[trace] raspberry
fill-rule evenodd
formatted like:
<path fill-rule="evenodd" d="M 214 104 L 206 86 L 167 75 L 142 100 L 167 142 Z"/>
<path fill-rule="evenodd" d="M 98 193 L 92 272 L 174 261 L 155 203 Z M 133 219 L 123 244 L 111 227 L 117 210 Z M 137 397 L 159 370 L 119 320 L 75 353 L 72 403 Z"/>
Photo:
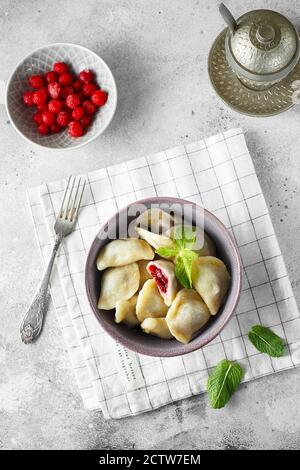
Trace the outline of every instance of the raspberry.
<path fill-rule="evenodd" d="M 49 131 L 49 129 L 47 125 L 45 124 L 41 124 L 38 128 L 38 132 L 42 135 L 47 135 Z"/>
<path fill-rule="evenodd" d="M 53 68 L 56 73 L 61 74 L 68 72 L 68 65 L 62 62 L 57 62 L 59 63 L 55 63 Z"/>
<path fill-rule="evenodd" d="M 43 87 L 44 85 L 44 80 L 42 76 L 40 75 L 31 75 L 33 76 L 29 77 L 29 83 L 32 88 L 39 89 Z"/>
<path fill-rule="evenodd" d="M 45 104 L 48 98 L 47 88 L 42 88 L 33 93 L 33 103 L 37 105 L 41 105 Z"/>
<path fill-rule="evenodd" d="M 77 121 L 78 121 L 83 117 L 84 113 L 84 109 L 81 107 L 76 107 L 72 112 L 72 118 Z"/>
<path fill-rule="evenodd" d="M 61 111 L 57 116 L 57 124 L 62 127 L 65 127 L 71 122 L 72 118 L 70 113 L 65 111 Z"/>
<path fill-rule="evenodd" d="M 73 109 L 79 106 L 80 102 L 80 98 L 75 94 L 71 94 L 67 96 L 66 100 L 66 104 L 69 108 Z"/>
<path fill-rule="evenodd" d="M 69 66 L 63 62 L 58 62 L 54 64 L 53 69 L 43 74 L 31 75 L 28 80 L 31 87 L 36 90 L 30 90 L 23 92 L 23 101 L 25 105 L 30 106 L 36 105 L 36 110 L 32 117 L 33 121 L 37 124 L 39 135 L 46 135 L 50 133 L 56 134 L 68 126 L 68 132 L 71 137 L 81 137 L 92 122 L 92 118 L 98 107 L 103 106 L 106 102 L 108 98 L 108 93 L 102 90 L 93 82 L 94 78 L 94 73 L 87 69 L 83 70 L 76 76 L 69 71 Z"/>
<path fill-rule="evenodd" d="M 39 105 L 37 105 L 37 108 L 38 112 L 42 112 L 41 113 L 48 110 L 48 106 L 45 102 L 45 104 Z"/>
<path fill-rule="evenodd" d="M 60 81 L 61 85 L 66 86 L 71 85 L 73 82 L 73 75 L 72 77 L 71 73 L 68 72 L 66 73 L 61 74 L 59 78 L 59 83 Z"/>
<path fill-rule="evenodd" d="M 92 96 L 95 91 L 96 91 L 98 87 L 93 83 L 85 83 L 82 88 L 82 91 L 84 95 L 88 96 Z"/>
<path fill-rule="evenodd" d="M 42 113 L 38 112 L 36 112 L 32 117 L 35 122 L 39 125 L 43 124 L 43 120 Z"/>
<path fill-rule="evenodd" d="M 61 92 L 61 98 L 65 100 L 67 97 L 69 95 L 74 93 L 74 90 L 72 86 L 68 86 L 64 88 L 63 88 Z"/>
<path fill-rule="evenodd" d="M 81 125 L 85 128 L 89 126 L 92 120 L 91 116 L 85 115 L 80 119 L 80 121 Z"/>
<path fill-rule="evenodd" d="M 50 100 L 48 104 L 48 108 L 52 113 L 57 114 L 64 109 L 64 105 L 63 101 L 57 100 Z"/>
<path fill-rule="evenodd" d="M 77 95 L 79 98 L 81 103 L 86 100 L 86 96 L 84 95 L 82 91 L 79 91 L 77 94 Z"/>
<path fill-rule="evenodd" d="M 81 137 L 83 134 L 83 129 L 80 123 L 76 121 L 73 121 L 69 123 L 68 130 L 70 136 L 75 137 Z"/>
<path fill-rule="evenodd" d="M 82 82 L 86 83 L 90 82 L 93 78 L 93 73 L 89 70 L 85 69 L 79 73 L 79 77 Z"/>
<path fill-rule="evenodd" d="M 53 82 L 49 84 L 48 85 L 48 91 L 52 99 L 58 99 L 61 93 L 62 88 L 60 84 L 57 82 Z"/>
<path fill-rule="evenodd" d="M 82 88 L 82 82 L 78 79 L 74 81 L 72 85 L 75 91 L 80 91 Z"/>
<path fill-rule="evenodd" d="M 108 96 L 108 95 L 105 91 L 101 90 L 98 90 L 94 92 L 91 98 L 92 102 L 99 107 L 104 105 L 106 103 Z"/>
<path fill-rule="evenodd" d="M 48 110 L 49 111 L 44 111 L 42 114 L 42 118 L 45 125 L 50 126 L 54 124 L 55 122 L 55 115 L 51 112 Z"/>
<path fill-rule="evenodd" d="M 57 82 L 59 77 L 58 78 L 58 74 L 54 71 L 50 71 L 45 74 L 45 78 L 47 82 L 48 83 Z"/>
<path fill-rule="evenodd" d="M 33 99 L 34 92 L 32 91 L 27 91 L 23 93 L 23 101 L 26 106 L 32 106 L 34 104 Z"/>
<path fill-rule="evenodd" d="M 96 107 L 91 101 L 87 100 L 83 102 L 82 106 L 85 112 L 89 115 L 93 115 L 95 113 L 96 109 Z"/>
<path fill-rule="evenodd" d="M 62 127 L 58 124 L 53 124 L 51 127 L 52 134 L 53 133 L 57 133 L 61 131 L 62 129 Z"/>

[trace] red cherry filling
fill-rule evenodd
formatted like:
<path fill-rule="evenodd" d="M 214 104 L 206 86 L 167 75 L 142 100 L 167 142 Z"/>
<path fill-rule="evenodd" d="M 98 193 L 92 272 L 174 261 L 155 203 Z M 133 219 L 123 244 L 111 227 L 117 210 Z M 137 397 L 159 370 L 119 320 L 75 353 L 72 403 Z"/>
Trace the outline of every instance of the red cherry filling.
<path fill-rule="evenodd" d="M 161 269 L 154 265 L 150 265 L 148 268 L 149 271 L 151 275 L 155 280 L 159 289 L 161 292 L 166 293 L 168 285 L 168 280 L 166 276 L 163 273 Z"/>

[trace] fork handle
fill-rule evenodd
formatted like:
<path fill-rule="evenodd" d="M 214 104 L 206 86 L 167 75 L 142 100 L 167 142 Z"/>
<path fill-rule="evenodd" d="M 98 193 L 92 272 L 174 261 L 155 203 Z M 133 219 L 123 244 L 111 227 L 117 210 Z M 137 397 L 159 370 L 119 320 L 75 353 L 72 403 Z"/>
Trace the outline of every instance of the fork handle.
<path fill-rule="evenodd" d="M 28 309 L 20 325 L 20 334 L 22 341 L 26 344 L 30 343 L 36 339 L 41 332 L 45 314 L 47 309 L 49 297 L 48 292 L 48 286 L 54 262 L 58 250 L 63 237 L 61 235 L 57 235 L 55 241 L 49 261 L 42 279 L 36 292 L 31 304 Z"/>

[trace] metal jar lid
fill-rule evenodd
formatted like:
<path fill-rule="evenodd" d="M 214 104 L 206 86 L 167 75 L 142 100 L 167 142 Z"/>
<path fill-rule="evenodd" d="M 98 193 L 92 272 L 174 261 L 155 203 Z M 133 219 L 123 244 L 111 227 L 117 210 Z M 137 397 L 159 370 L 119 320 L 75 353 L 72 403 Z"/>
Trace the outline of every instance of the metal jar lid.
<path fill-rule="evenodd" d="M 272 10 L 256 10 L 246 13 L 236 21 L 232 15 L 224 4 L 220 4 L 220 12 L 229 27 L 225 42 L 226 57 L 231 67 L 238 75 L 251 80 L 263 82 L 282 79 L 293 69 L 299 59 L 300 52 L 298 35 L 294 27 L 290 21 L 282 15 Z"/>

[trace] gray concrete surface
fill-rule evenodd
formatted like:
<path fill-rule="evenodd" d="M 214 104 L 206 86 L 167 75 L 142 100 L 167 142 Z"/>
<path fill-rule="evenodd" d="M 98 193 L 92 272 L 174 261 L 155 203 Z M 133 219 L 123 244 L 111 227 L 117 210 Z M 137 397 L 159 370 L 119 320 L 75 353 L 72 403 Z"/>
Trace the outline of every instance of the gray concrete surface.
<path fill-rule="evenodd" d="M 298 302 L 300 278 L 300 217 L 299 208 L 300 134 L 299 130 L 300 108 L 295 108 L 283 115 L 265 119 L 248 118 L 230 111 L 215 95 L 208 81 L 206 64 L 209 47 L 223 25 L 217 10 L 218 1 L 142 0 L 112 0 L 16 1 L 0 0 L 0 79 L 7 79 L 16 62 L 33 49 L 46 43 L 61 41 L 80 43 L 98 52 L 110 66 L 116 78 L 119 91 L 119 104 L 115 119 L 104 135 L 89 146 L 69 153 L 49 152 L 32 146 L 17 135 L 8 120 L 3 106 L 0 106 L 0 314 L 0 448 L 33 449 L 47 448 L 96 449 L 231 449 L 236 448 L 263 449 L 300 448 L 300 370 L 287 371 L 244 385 L 225 409 L 216 412 L 210 409 L 205 395 L 174 404 L 145 415 L 118 421 L 104 421 L 100 412 L 89 412 L 83 409 L 53 310 L 49 310 L 43 336 L 31 347 L 21 345 L 18 335 L 19 321 L 33 294 L 41 273 L 41 264 L 34 237 L 25 197 L 25 188 L 75 173 L 94 169 L 197 139 L 239 125 L 243 127 L 268 204 Z M 237 15 L 255 7 L 274 8 L 299 22 L 300 10 L 299 1 L 228 0 L 228 4 Z"/>

